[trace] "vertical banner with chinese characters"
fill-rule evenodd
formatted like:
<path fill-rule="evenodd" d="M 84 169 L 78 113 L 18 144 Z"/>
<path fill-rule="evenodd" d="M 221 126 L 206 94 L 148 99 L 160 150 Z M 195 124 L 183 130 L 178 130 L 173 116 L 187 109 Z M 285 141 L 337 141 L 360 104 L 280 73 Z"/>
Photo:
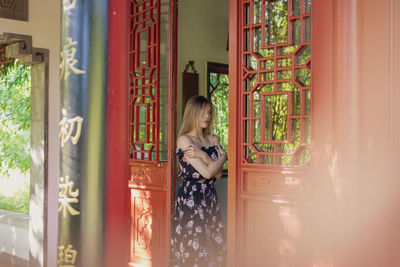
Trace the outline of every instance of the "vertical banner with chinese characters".
<path fill-rule="evenodd" d="M 61 106 L 59 128 L 60 154 L 60 177 L 58 177 L 58 201 L 59 223 L 58 252 L 58 267 L 103 266 L 104 212 L 105 149 L 105 122 L 106 84 L 107 40 L 107 0 L 62 0 L 62 6 L 60 75 L 61 81 Z"/>

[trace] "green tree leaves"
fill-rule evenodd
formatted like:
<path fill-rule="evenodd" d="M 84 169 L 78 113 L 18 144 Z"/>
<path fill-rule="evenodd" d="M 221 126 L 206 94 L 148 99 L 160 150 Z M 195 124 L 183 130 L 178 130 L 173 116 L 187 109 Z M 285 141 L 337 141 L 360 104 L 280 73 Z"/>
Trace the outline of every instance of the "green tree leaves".
<path fill-rule="evenodd" d="M 211 72 L 210 75 L 210 84 L 215 86 L 216 84 L 217 86 L 211 95 L 211 100 L 214 105 L 215 109 L 215 113 L 214 132 L 219 138 L 221 144 L 225 151 L 227 151 L 228 145 L 228 108 L 229 92 L 228 88 L 229 80 L 228 74 L 222 74 L 218 75 Z M 224 168 L 227 169 L 227 163 L 225 163 Z"/>
<path fill-rule="evenodd" d="M 30 112 L 31 98 L 30 94 L 31 86 L 31 70 L 30 66 L 19 65 L 17 60 L 11 62 L 7 63 L 5 71 L 0 72 L 0 175 L 5 176 L 9 175 L 9 169 L 17 169 L 26 174 L 30 168 Z"/>

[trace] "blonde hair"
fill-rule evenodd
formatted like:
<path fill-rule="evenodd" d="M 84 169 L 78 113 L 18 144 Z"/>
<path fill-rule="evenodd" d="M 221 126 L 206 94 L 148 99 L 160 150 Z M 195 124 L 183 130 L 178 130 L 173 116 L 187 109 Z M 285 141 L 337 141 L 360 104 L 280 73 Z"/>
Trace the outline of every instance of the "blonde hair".
<path fill-rule="evenodd" d="M 203 135 L 207 135 L 212 133 L 213 129 L 214 115 L 214 108 L 210 100 L 204 97 L 205 96 L 196 95 L 189 98 L 186 104 L 183 116 L 182 123 L 178 136 L 179 137 L 186 134 L 195 129 L 196 133 L 200 134 L 202 130 Z M 211 113 L 210 121 L 206 129 L 200 129 L 200 119 L 201 113 L 206 105 L 210 105 Z"/>

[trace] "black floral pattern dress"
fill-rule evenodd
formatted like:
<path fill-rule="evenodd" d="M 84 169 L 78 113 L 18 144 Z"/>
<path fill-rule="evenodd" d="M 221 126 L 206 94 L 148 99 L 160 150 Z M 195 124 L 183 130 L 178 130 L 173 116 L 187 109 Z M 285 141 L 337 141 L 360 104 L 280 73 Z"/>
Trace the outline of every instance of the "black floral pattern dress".
<path fill-rule="evenodd" d="M 216 178 L 206 179 L 200 175 L 193 166 L 190 165 L 183 156 L 184 152 L 178 148 L 176 152 L 180 165 L 181 171 L 179 175 L 183 180 L 178 188 L 175 209 L 175 215 L 172 222 L 171 235 L 171 266 L 197 267 L 224 266 L 226 249 L 223 224 L 220 215 L 220 209 L 214 185 Z M 218 153 L 215 146 L 209 147 L 200 147 L 214 160 L 218 159 Z"/>

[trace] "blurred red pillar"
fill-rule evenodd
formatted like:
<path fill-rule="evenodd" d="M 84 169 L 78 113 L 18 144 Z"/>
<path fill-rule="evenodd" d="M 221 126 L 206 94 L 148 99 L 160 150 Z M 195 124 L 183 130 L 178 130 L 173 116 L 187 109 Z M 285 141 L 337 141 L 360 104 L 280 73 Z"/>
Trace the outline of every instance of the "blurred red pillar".
<path fill-rule="evenodd" d="M 378 3 L 372 0 L 314 0 L 313 5 L 313 123 L 313 154 L 314 221 L 315 251 L 314 266 L 399 266 L 399 255 L 394 252 L 399 250 L 400 238 L 397 228 L 400 216 L 398 211 L 400 207 L 399 192 L 400 185 L 398 165 L 393 163 L 393 158 L 399 159 L 400 148 L 398 140 L 400 114 L 398 92 L 399 85 L 398 72 L 399 53 L 398 48 L 400 34 L 398 20 L 400 13 L 400 6 L 397 0 L 383 0 Z"/>
<path fill-rule="evenodd" d="M 128 126 L 129 74 L 129 14 L 130 8 L 129 1 L 125 0 L 109 0 L 108 19 L 108 55 L 107 64 L 107 119 L 106 180 L 105 219 L 105 262 L 104 266 L 127 266 L 129 261 L 129 192 L 127 184 L 128 182 Z"/>

